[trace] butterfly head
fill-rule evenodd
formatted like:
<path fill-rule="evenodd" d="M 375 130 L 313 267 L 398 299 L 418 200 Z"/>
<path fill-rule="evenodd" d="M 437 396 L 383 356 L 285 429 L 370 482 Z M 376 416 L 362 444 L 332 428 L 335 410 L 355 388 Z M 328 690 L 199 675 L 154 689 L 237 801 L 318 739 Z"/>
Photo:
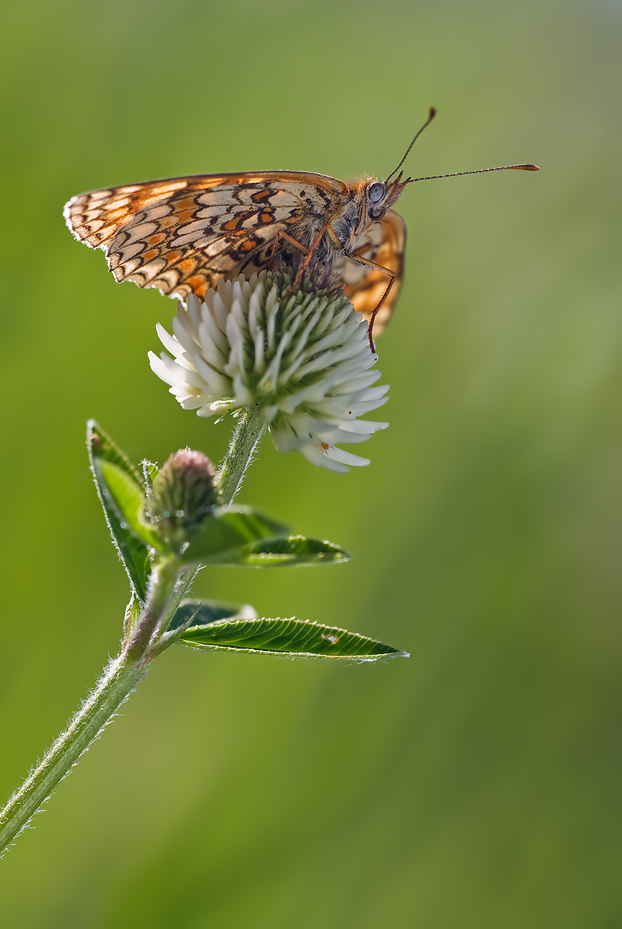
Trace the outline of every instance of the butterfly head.
<path fill-rule="evenodd" d="M 365 190 L 365 203 L 361 232 L 374 223 L 382 219 L 387 211 L 396 201 L 410 180 L 402 181 L 402 173 L 396 179 L 384 181 L 372 179 L 367 183 Z"/>

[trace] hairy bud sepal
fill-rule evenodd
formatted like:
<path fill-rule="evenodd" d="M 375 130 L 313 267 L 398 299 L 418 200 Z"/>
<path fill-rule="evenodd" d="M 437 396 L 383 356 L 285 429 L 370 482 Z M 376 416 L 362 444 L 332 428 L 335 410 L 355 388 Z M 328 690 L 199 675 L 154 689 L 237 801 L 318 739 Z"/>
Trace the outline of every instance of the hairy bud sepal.
<path fill-rule="evenodd" d="M 183 449 L 170 456 L 154 479 L 143 506 L 141 516 L 144 523 L 157 529 L 169 547 L 177 556 L 181 555 L 206 519 L 210 518 L 220 503 L 214 468 L 208 458 L 202 452 L 189 449 Z"/>

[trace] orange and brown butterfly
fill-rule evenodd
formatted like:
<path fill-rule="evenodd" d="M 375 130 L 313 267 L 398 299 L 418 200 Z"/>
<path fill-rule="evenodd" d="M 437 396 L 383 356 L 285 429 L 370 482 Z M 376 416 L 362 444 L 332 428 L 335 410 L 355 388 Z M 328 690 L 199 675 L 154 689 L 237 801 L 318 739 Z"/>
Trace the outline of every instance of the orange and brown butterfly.
<path fill-rule="evenodd" d="M 370 176 L 349 183 L 315 173 L 288 171 L 264 171 L 182 177 L 109 188 L 78 195 L 65 204 L 64 214 L 68 227 L 79 241 L 104 251 L 110 269 L 118 282 L 129 280 L 141 287 L 156 287 L 164 294 L 184 300 L 192 293 L 200 297 L 220 280 L 275 267 L 295 269 L 297 282 L 312 261 L 336 273 L 354 307 L 380 332 L 390 318 L 402 282 L 406 223 L 391 207 L 409 183 L 430 178 L 403 179 L 398 171 L 420 133 L 436 114 L 432 108 L 427 121 L 416 135 L 396 169 L 383 182 Z M 538 170 L 533 165 L 514 165 L 507 168 Z"/>

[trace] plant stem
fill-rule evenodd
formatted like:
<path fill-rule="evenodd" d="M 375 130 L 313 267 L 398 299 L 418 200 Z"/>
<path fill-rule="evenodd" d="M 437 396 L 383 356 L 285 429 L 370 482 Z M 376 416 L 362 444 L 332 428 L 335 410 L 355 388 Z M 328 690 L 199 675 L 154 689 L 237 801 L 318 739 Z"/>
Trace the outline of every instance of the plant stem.
<path fill-rule="evenodd" d="M 218 479 L 221 496 L 224 504 L 230 504 L 233 500 L 241 487 L 246 471 L 253 459 L 256 448 L 265 428 L 265 422 L 261 416 L 257 404 L 245 409 L 241 414 L 231 440 L 228 451 L 224 458 L 218 473 Z"/>
<path fill-rule="evenodd" d="M 126 658 L 118 657 L 109 664 L 94 690 L 82 707 L 76 714 L 63 734 L 56 740 L 43 759 L 10 800 L 0 815 L 0 853 L 6 849 L 48 798 L 58 784 L 101 732 L 146 673 L 147 667 L 138 668 Z"/>
<path fill-rule="evenodd" d="M 155 565 L 151 576 L 147 600 L 137 623 L 135 629 L 123 651 L 132 660 L 138 663 L 145 659 L 149 662 L 149 645 L 166 623 L 168 605 L 176 585 L 178 570 L 174 562 L 164 561 Z"/>
<path fill-rule="evenodd" d="M 198 572 L 194 567 L 178 577 L 173 564 L 165 562 L 154 569 L 148 599 L 134 628 L 134 633 L 119 656 L 109 664 L 90 696 L 21 787 L 15 792 L 0 815 L 0 855 L 24 828 L 81 756 L 91 745 L 146 674 L 149 661 L 158 653 L 157 640 L 190 587 Z M 241 414 L 226 455 L 219 470 L 220 492 L 224 503 L 230 504 L 239 490 L 265 427 L 257 407 L 248 408 Z"/>

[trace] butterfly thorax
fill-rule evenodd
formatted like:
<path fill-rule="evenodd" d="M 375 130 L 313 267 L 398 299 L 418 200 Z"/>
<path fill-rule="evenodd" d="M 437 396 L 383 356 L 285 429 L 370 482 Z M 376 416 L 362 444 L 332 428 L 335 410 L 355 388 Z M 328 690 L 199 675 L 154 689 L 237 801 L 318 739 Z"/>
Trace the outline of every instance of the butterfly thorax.
<path fill-rule="evenodd" d="M 364 192 L 354 192 L 351 200 L 344 205 L 340 213 L 334 217 L 331 223 L 332 230 L 341 244 L 340 252 L 345 255 L 351 254 L 354 249 L 363 216 L 364 204 Z"/>
<path fill-rule="evenodd" d="M 354 252 L 358 236 L 366 219 L 366 191 L 376 178 L 367 177 L 348 183 L 340 196 L 333 196 L 329 202 L 312 214 L 308 213 L 298 227 L 292 228 L 292 232 L 305 247 L 310 247 L 322 229 L 329 227 L 316 247 L 316 258 L 329 266 L 338 254 L 349 256 Z"/>
<path fill-rule="evenodd" d="M 315 242 L 314 256 L 319 262 L 330 265 L 337 254 L 349 254 L 353 248 L 356 237 L 355 231 L 360 225 L 363 209 L 364 193 L 358 189 L 360 182 L 345 186 L 343 190 L 319 202 L 313 202 L 309 199 L 305 204 L 306 208 L 299 221 L 284 227 L 289 234 L 304 248 L 311 248 Z M 284 241 L 279 249 L 283 258 L 289 258 L 295 265 L 302 255 Z M 318 243 L 316 239 L 325 230 Z"/>

